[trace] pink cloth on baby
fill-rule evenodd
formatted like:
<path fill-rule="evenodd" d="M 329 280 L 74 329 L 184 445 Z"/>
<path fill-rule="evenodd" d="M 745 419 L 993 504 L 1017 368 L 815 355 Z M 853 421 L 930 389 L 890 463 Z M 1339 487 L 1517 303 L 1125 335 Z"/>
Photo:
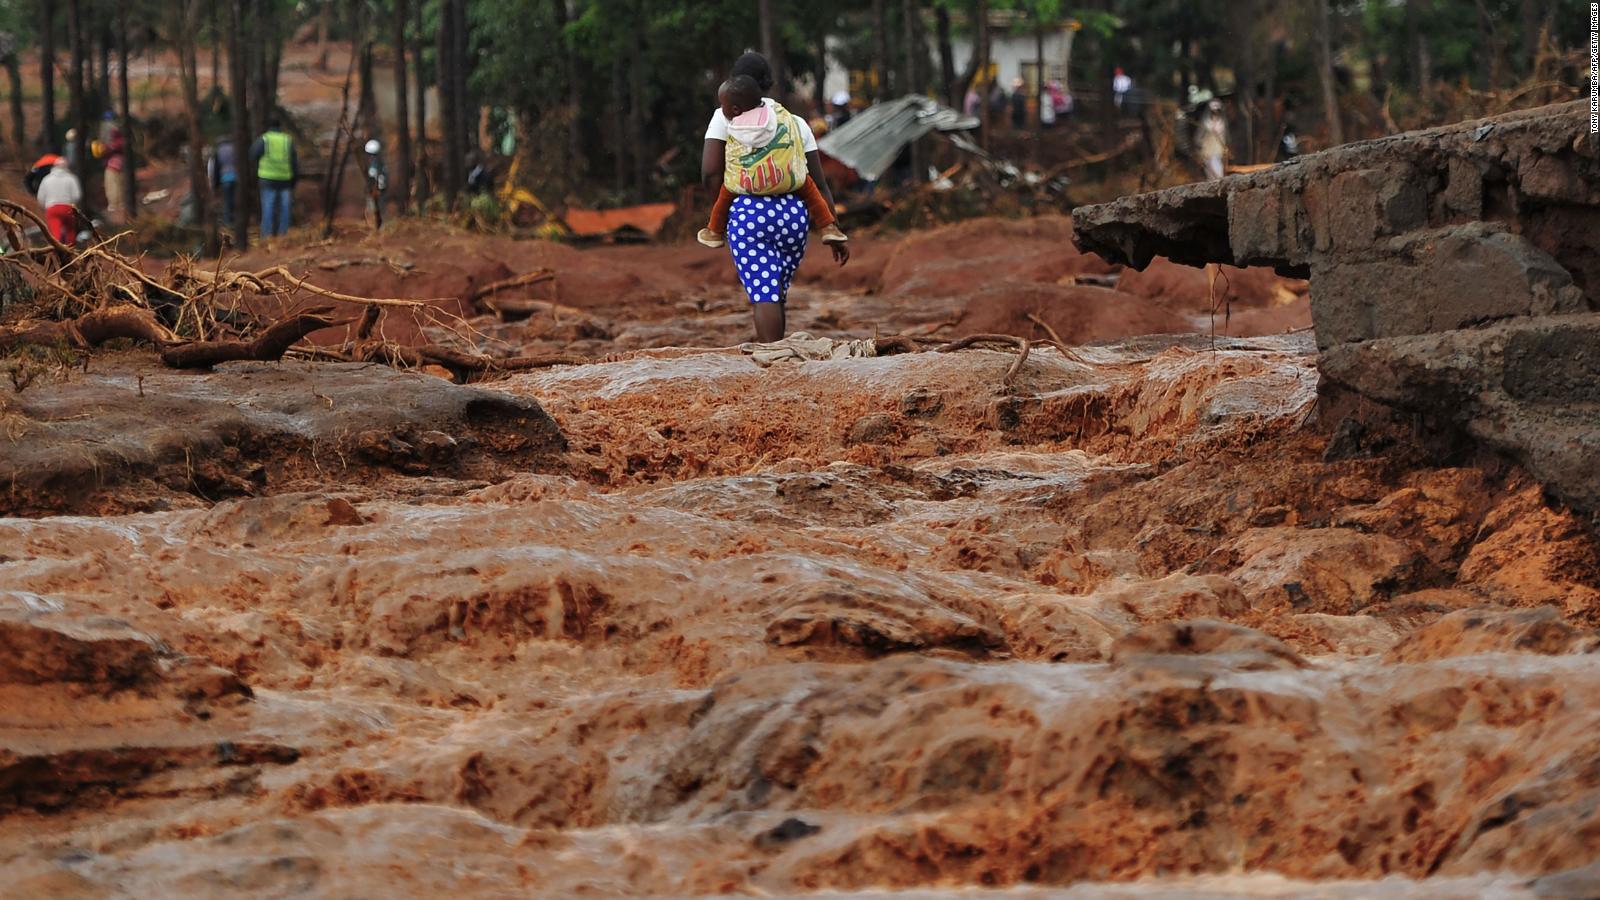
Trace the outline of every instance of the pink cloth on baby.
<path fill-rule="evenodd" d="M 770 111 L 764 103 L 752 109 L 740 114 L 731 120 L 731 124 L 758 127 L 765 125 L 770 115 Z"/>

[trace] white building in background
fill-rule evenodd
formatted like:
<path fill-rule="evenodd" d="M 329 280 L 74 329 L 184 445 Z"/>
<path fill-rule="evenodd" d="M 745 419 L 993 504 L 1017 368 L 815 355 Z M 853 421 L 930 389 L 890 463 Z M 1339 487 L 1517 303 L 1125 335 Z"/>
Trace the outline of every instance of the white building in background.
<path fill-rule="evenodd" d="M 1009 91 L 1015 78 L 1024 78 L 1031 95 L 1038 93 L 1038 40 L 1023 16 L 1009 11 L 991 12 L 990 73 Z M 1068 20 L 1043 34 L 1044 81 L 1058 80 L 1069 89 L 1068 70 L 1075 36 L 1081 25 L 1073 20 Z M 824 95 L 830 97 L 842 91 L 848 92 L 859 101 L 872 94 L 868 85 L 870 73 L 843 68 L 833 50 L 837 42 L 830 37 Z M 974 42 L 971 35 L 952 35 L 953 60 L 958 77 L 971 62 Z M 931 23 L 924 29 L 929 41 L 928 58 L 937 65 L 938 47 Z"/>

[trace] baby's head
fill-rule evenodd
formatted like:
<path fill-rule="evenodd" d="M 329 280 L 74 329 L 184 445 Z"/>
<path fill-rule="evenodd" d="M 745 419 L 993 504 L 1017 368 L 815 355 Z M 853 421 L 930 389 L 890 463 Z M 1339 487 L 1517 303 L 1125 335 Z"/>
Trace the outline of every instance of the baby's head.
<path fill-rule="evenodd" d="M 755 79 L 747 75 L 734 75 L 721 85 L 718 92 L 718 99 L 725 117 L 730 120 L 743 113 L 756 108 L 761 104 L 762 91 Z"/>

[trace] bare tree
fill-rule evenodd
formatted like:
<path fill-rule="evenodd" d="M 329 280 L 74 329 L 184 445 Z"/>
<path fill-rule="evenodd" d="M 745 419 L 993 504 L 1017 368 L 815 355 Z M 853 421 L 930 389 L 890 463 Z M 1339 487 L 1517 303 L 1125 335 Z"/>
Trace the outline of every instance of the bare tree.
<path fill-rule="evenodd" d="M 86 23 L 82 11 L 82 0 L 69 0 L 67 10 L 71 65 L 69 79 L 69 98 L 76 135 L 72 143 L 72 153 L 76 163 L 76 173 L 81 180 L 87 181 L 88 167 L 89 115 L 85 71 L 86 52 L 84 31 Z"/>
<path fill-rule="evenodd" d="M 415 140 L 418 165 L 414 167 L 414 189 L 416 208 L 421 211 L 428 195 L 429 163 L 426 122 L 427 118 L 426 90 L 427 84 L 423 50 L 424 23 L 422 16 L 423 1 L 417 0 L 414 5 L 415 20 L 414 24 L 418 42 L 415 54 L 415 95 L 416 99 Z"/>
<path fill-rule="evenodd" d="M 188 164 L 193 204 L 198 223 L 204 229 L 206 254 L 215 254 L 217 246 L 216 219 L 211 213 L 210 193 L 204 165 L 204 141 L 201 123 L 201 110 L 198 86 L 197 34 L 199 23 L 199 5 L 204 0 L 178 0 L 174 26 L 170 38 L 178 52 L 182 90 L 188 129 Z"/>
<path fill-rule="evenodd" d="M 136 161 L 134 147 L 134 123 L 131 107 L 128 36 L 128 3 L 117 3 L 116 36 L 119 66 L 118 87 L 124 145 L 121 171 L 116 177 L 122 178 L 123 207 L 126 220 L 130 222 L 137 218 L 139 204 L 136 192 Z"/>
<path fill-rule="evenodd" d="M 873 62 L 874 87 L 873 98 L 880 101 L 889 97 L 889 37 L 884 0 L 873 0 L 872 5 L 873 28 L 875 35 Z"/>
<path fill-rule="evenodd" d="M 990 66 L 990 36 L 988 0 L 977 0 L 975 16 L 976 20 L 976 35 L 974 52 L 976 76 L 983 96 L 980 101 L 980 145 L 987 148 L 990 134 L 990 105 L 988 101 L 989 88 L 987 84 Z"/>
<path fill-rule="evenodd" d="M 407 0 L 396 0 L 393 19 L 395 59 L 394 63 L 396 160 L 395 178 L 398 213 L 402 215 L 407 211 L 411 188 L 412 151 L 409 130 L 407 69 L 407 43 L 406 34 L 408 19 Z"/>
<path fill-rule="evenodd" d="M 442 185 L 447 208 L 453 210 L 457 204 L 458 183 L 463 166 L 461 155 L 462 116 L 458 104 L 458 96 L 454 87 L 457 80 L 455 54 L 457 44 L 454 36 L 455 18 L 453 8 L 455 0 L 440 0 L 436 60 L 436 77 L 444 141 L 444 152 Z"/>
<path fill-rule="evenodd" d="M 246 18 L 245 0 L 232 0 L 228 8 L 228 43 L 230 92 L 232 97 L 232 138 L 236 171 L 233 230 L 235 248 L 241 252 L 248 249 L 251 215 L 252 184 L 244 177 L 251 144 L 249 111 L 248 64 L 246 59 L 244 22 Z"/>
<path fill-rule="evenodd" d="M 936 31 L 939 54 L 941 86 L 947 104 L 952 107 L 960 108 L 962 98 L 957 95 L 956 75 L 951 34 L 951 25 L 949 13 L 942 4 L 936 4 L 934 8 Z"/>
<path fill-rule="evenodd" d="M 40 15 L 39 27 L 40 33 L 40 72 L 42 109 L 41 136 L 41 148 L 48 151 L 55 149 L 55 137 L 57 126 L 55 96 L 55 15 L 56 3 L 52 0 L 38 0 Z"/>
<path fill-rule="evenodd" d="M 15 35 L 4 35 L 6 46 L 3 63 L 9 80 L 9 89 L 10 111 L 12 123 L 12 136 L 20 154 L 27 143 L 25 116 L 24 115 L 22 77 L 20 65 L 20 54 Z"/>
<path fill-rule="evenodd" d="M 1318 63 L 1331 145 L 1343 144 L 1344 140 L 1338 100 L 1338 88 L 1332 60 L 1331 26 L 1328 0 L 1316 0 Z"/>

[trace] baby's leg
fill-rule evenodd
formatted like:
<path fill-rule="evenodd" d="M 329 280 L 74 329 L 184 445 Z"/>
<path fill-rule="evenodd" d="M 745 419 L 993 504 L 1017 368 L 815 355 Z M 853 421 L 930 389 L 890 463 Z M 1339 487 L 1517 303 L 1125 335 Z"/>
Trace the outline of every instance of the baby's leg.
<path fill-rule="evenodd" d="M 715 248 L 724 246 L 728 220 L 731 208 L 735 195 L 722 185 L 712 208 L 707 226 L 697 234 L 697 239 L 702 245 Z"/>
<path fill-rule="evenodd" d="M 707 227 L 713 232 L 723 235 L 727 229 L 728 218 L 735 195 L 724 186 L 719 187 L 718 195 L 712 207 Z"/>

